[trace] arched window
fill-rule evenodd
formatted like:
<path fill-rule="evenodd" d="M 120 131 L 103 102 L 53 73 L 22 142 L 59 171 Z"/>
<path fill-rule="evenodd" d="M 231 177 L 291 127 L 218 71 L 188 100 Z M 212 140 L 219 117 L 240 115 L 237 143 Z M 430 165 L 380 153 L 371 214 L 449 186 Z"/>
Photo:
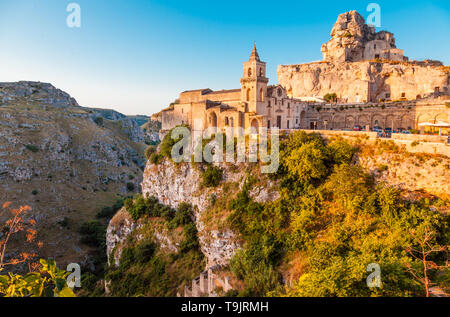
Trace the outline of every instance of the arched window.
<path fill-rule="evenodd" d="M 250 88 L 247 89 L 246 97 L 246 101 L 250 101 Z"/>
<path fill-rule="evenodd" d="M 264 101 L 264 92 L 262 87 L 260 90 L 260 101 Z"/>
<path fill-rule="evenodd" d="M 230 123 L 231 127 L 234 127 L 234 119 L 232 116 L 230 119 Z"/>
<path fill-rule="evenodd" d="M 262 66 L 259 70 L 259 76 L 262 77 L 263 75 L 263 70 Z"/>
<path fill-rule="evenodd" d="M 250 67 L 248 70 L 248 77 L 251 77 L 252 75 L 252 70 Z"/>
<path fill-rule="evenodd" d="M 228 126 L 229 125 L 229 121 L 228 117 L 225 117 L 225 126 Z"/>

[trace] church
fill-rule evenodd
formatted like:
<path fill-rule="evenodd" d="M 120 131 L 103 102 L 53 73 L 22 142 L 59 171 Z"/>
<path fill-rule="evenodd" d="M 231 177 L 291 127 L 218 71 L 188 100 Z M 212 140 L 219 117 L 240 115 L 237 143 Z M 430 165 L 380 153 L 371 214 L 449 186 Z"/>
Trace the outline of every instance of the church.
<path fill-rule="evenodd" d="M 243 63 L 243 75 L 240 81 L 242 86 L 238 89 L 214 91 L 210 89 L 202 89 L 185 91 L 180 94 L 179 99 L 168 108 L 163 110 L 161 114 L 162 128 L 161 132 L 164 133 L 178 125 L 186 124 L 194 128 L 194 122 L 198 125 L 201 121 L 201 130 L 211 127 L 224 130 L 229 127 L 237 129 L 242 128 L 247 132 L 251 126 L 259 132 L 261 127 L 268 128 L 277 127 L 281 129 L 295 129 L 305 125 L 304 123 L 307 104 L 299 99 L 290 98 L 283 87 L 279 85 L 268 86 L 269 80 L 266 76 L 266 63 L 260 60 L 256 47 L 254 46 L 249 60 Z"/>

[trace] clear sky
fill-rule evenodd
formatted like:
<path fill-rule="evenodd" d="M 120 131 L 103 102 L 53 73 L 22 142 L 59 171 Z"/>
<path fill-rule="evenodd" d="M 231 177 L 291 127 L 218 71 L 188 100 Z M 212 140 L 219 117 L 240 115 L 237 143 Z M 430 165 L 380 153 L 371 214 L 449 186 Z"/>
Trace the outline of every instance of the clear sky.
<path fill-rule="evenodd" d="M 366 18 L 370 13 L 365 10 L 369 3 L 376 2 L 381 6 L 381 28 L 395 33 L 398 47 L 404 49 L 406 55 L 413 59 L 438 59 L 450 65 L 450 1 L 382 0 L 360 1 L 286 1 L 212 0 L 206 1 L 136 0 L 0 0 L 0 81 L 30 80 L 48 82 L 69 93 L 83 106 L 112 108 L 126 114 L 153 114 L 177 98 L 181 91 L 200 88 L 223 89 L 239 88 L 243 62 L 248 59 L 255 41 L 261 58 L 268 63 L 268 76 L 272 84 L 277 82 L 276 69 L 279 64 L 294 64 L 314 61 L 322 58 L 320 50 L 321 44 L 329 40 L 332 27 L 340 13 L 356 9 Z M 73 1 L 81 6 L 81 28 L 68 28 L 66 7 Z"/>

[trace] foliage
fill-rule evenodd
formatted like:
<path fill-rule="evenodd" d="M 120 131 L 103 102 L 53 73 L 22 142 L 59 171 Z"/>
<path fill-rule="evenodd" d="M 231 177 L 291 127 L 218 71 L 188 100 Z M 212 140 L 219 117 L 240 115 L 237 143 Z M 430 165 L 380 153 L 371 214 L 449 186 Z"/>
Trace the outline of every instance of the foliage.
<path fill-rule="evenodd" d="M 102 117 L 98 116 L 100 117 L 96 117 L 94 120 L 95 123 L 99 126 L 103 126 L 104 122 L 104 121 L 103 117 Z"/>
<path fill-rule="evenodd" d="M 8 210 L 12 214 L 12 218 L 6 220 L 5 224 L 0 226 L 0 271 L 7 266 L 14 266 L 21 263 L 28 264 L 30 268 L 35 268 L 37 263 L 32 263 L 33 258 L 34 258 L 38 255 L 34 252 L 22 252 L 15 258 L 6 260 L 6 254 L 8 242 L 11 240 L 12 236 L 24 232 L 25 234 L 27 244 L 33 247 L 41 248 L 44 244 L 41 242 L 36 240 L 37 234 L 37 230 L 35 229 L 36 221 L 26 214 L 31 211 L 31 207 L 26 205 L 18 208 L 11 208 L 12 202 L 7 202 L 2 204 L 2 209 L 6 211 Z"/>
<path fill-rule="evenodd" d="M 180 127 L 184 127 L 189 128 L 189 126 L 185 125 L 180 125 L 175 127 L 168 132 L 164 138 L 161 143 L 160 150 L 160 154 L 165 157 L 171 159 L 171 154 L 173 146 L 181 140 L 182 138 L 181 136 L 176 139 L 172 139 L 172 134 L 173 130 Z"/>
<path fill-rule="evenodd" d="M 149 160 L 151 155 L 155 153 L 156 151 L 156 147 L 154 146 L 148 146 L 145 150 L 145 156 L 147 160 Z"/>
<path fill-rule="evenodd" d="M 431 204 L 438 203 L 433 200 L 413 202 L 405 201 L 398 189 L 381 184 L 376 185 L 373 178 L 361 166 L 351 164 L 356 148 L 343 139 L 332 139 L 327 145 L 319 135 L 296 132 L 280 143 L 280 168 L 274 179 L 280 179 L 280 198 L 276 201 L 264 203 L 253 202 L 249 193 L 254 184 L 259 181 L 255 176 L 247 180 L 242 189 L 228 207 L 232 211 L 228 219 L 230 226 L 241 234 L 246 243 L 244 249 L 236 253 L 230 264 L 233 274 L 245 283 L 240 295 L 258 296 L 426 296 L 426 285 L 422 282 L 449 284 L 441 277 L 446 275 L 446 255 L 443 248 L 450 243 L 449 216 L 430 210 Z M 280 266 L 286 267 L 291 259 L 299 259 L 303 263 L 292 287 L 281 287 L 277 273 Z M 420 241 L 415 236 L 421 232 L 434 232 L 428 250 L 440 250 L 428 254 L 427 278 L 423 276 L 424 266 L 420 259 L 420 254 L 412 250 L 421 250 Z M 369 288 L 366 283 L 367 266 L 373 262 L 381 266 L 381 288 Z M 387 142 L 379 145 L 388 151 L 399 151 L 391 143 Z"/>
<path fill-rule="evenodd" d="M 176 211 L 158 202 L 156 198 L 138 196 L 135 201 L 127 200 L 124 205 L 128 208 L 135 209 L 139 217 L 146 216 L 160 217 L 162 213 L 166 215 L 165 220 L 167 226 L 173 229 L 182 226 L 184 240 L 180 243 L 178 252 L 168 254 L 160 249 L 157 244 L 150 240 L 145 240 L 134 246 L 126 246 L 122 251 L 119 268 L 110 267 L 104 279 L 111 282 L 111 291 L 114 296 L 175 296 L 177 288 L 183 283 L 187 283 L 200 273 L 203 267 L 203 254 L 200 252 L 196 226 L 192 220 L 193 214 L 192 205 L 185 203 L 180 203 Z M 171 210 L 168 214 L 163 211 Z"/>
<path fill-rule="evenodd" d="M 79 232 L 82 236 L 80 242 L 89 246 L 96 247 L 100 247 L 105 245 L 106 235 L 106 227 L 96 220 L 92 221 L 86 222 L 80 226 Z"/>
<path fill-rule="evenodd" d="M 126 185 L 128 191 L 133 191 L 135 190 L 135 186 L 133 182 L 128 182 Z"/>
<path fill-rule="evenodd" d="M 135 199 L 128 198 L 130 199 L 125 200 L 125 206 L 128 212 L 134 220 L 137 220 L 143 216 L 146 215 L 150 217 L 161 217 L 169 221 L 174 217 L 176 212 L 171 208 L 165 205 L 159 203 L 155 197 L 151 197 L 145 198 L 141 195 L 137 195 Z"/>
<path fill-rule="evenodd" d="M 119 210 L 123 207 L 124 203 L 124 199 L 119 199 L 112 205 L 114 206 L 107 206 L 101 209 L 101 211 L 97 213 L 96 218 L 110 218 Z"/>
<path fill-rule="evenodd" d="M 39 148 L 38 147 L 34 145 L 29 144 L 25 146 L 26 148 L 27 149 L 32 152 L 35 153 L 39 151 Z"/>
<path fill-rule="evenodd" d="M 70 273 L 63 270 L 58 269 L 54 260 L 50 260 L 46 261 L 42 259 L 40 261 L 41 267 L 39 272 L 31 272 L 23 276 L 21 275 L 10 273 L 7 275 L 0 275 L 0 297 L 75 297 L 75 295 L 71 288 L 67 284 L 66 279 Z"/>
<path fill-rule="evenodd" d="M 327 93 L 324 97 L 324 99 L 328 102 L 335 102 L 337 99 L 337 94 L 335 93 Z"/>
<path fill-rule="evenodd" d="M 207 187 L 217 187 L 222 179 L 223 175 L 223 170 L 220 168 L 215 166 L 209 165 L 205 171 L 202 175 L 202 186 Z"/>

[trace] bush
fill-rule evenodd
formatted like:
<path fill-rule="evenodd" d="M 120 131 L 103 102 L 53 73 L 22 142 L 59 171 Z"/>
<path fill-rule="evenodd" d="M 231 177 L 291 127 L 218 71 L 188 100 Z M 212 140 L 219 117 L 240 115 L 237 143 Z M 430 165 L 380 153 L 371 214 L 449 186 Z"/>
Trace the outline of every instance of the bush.
<path fill-rule="evenodd" d="M 132 217 L 135 221 L 145 215 L 152 217 L 161 217 L 170 222 L 174 217 L 176 212 L 168 206 L 159 203 L 157 199 L 153 196 L 146 199 L 142 195 L 138 195 L 135 200 L 131 199 L 125 200 L 125 206 L 128 212 Z"/>
<path fill-rule="evenodd" d="M 82 234 L 81 242 L 89 246 L 95 247 L 99 247 L 105 245 L 106 233 L 106 227 L 101 225 L 99 221 L 91 221 L 83 223 L 79 230 L 79 233 Z"/>
<path fill-rule="evenodd" d="M 182 226 L 188 224 L 192 222 L 193 212 L 192 207 L 190 204 L 183 202 L 178 207 L 174 217 L 172 220 L 172 226 Z"/>
<path fill-rule="evenodd" d="M 324 97 L 324 99 L 328 102 L 333 102 L 337 100 L 337 94 L 335 93 L 327 93 Z"/>
<path fill-rule="evenodd" d="M 188 126 L 186 125 L 180 125 L 170 130 L 164 138 L 161 143 L 161 145 L 160 150 L 161 148 L 160 154 L 163 156 L 171 159 L 171 157 L 172 147 L 181 140 L 181 137 L 180 137 L 176 139 L 172 139 L 172 133 L 174 129 L 180 127 L 184 127 L 188 128 Z"/>
<path fill-rule="evenodd" d="M 217 187 L 222 179 L 223 175 L 223 171 L 221 168 L 213 166 L 208 166 L 207 170 L 203 173 L 202 178 L 202 185 L 205 187 Z"/>
<path fill-rule="evenodd" d="M 141 263 L 142 264 L 147 262 L 151 260 L 151 259 L 155 253 L 157 246 L 154 242 L 148 241 L 147 241 L 138 245 L 135 249 L 134 256 L 137 262 Z"/>
<path fill-rule="evenodd" d="M 149 159 L 152 164 L 157 165 L 161 163 L 163 158 L 163 156 L 155 152 L 155 153 L 150 154 L 150 155 Z"/>
<path fill-rule="evenodd" d="M 34 145 L 29 144 L 25 146 L 26 148 L 27 149 L 32 152 L 35 153 L 39 151 L 39 148 L 38 147 Z"/>
<path fill-rule="evenodd" d="M 130 182 L 129 181 L 126 185 L 128 191 L 133 191 L 135 190 L 135 186 L 134 183 Z"/>
<path fill-rule="evenodd" d="M 96 117 L 94 120 L 95 123 L 99 126 L 103 126 L 104 122 L 104 121 L 103 117 Z"/>
<path fill-rule="evenodd" d="M 156 147 L 152 146 L 148 146 L 145 151 L 145 156 L 148 161 L 153 153 L 154 154 L 156 151 Z"/>

